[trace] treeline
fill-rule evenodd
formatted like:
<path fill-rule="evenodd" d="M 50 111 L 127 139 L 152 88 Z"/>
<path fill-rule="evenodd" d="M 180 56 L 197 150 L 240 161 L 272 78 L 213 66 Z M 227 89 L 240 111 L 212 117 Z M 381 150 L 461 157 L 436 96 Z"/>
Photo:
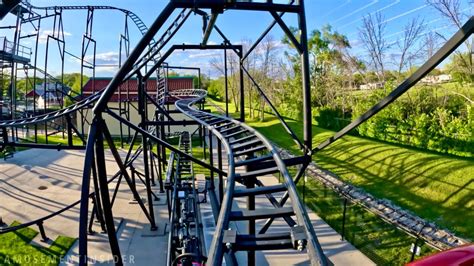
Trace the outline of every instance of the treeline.
<path fill-rule="evenodd" d="M 338 131 L 373 106 L 417 69 L 416 65 L 426 61 L 438 50 L 442 43 L 437 33 L 424 31 L 425 20 L 418 18 L 414 19 L 405 25 L 405 30 L 393 45 L 386 38 L 385 19 L 380 13 L 364 16 L 362 25 L 359 29 L 359 39 L 366 52 L 364 56 L 357 56 L 351 53 L 352 46 L 347 37 L 333 30 L 329 25 L 313 31 L 308 35 L 308 47 L 310 55 L 311 102 L 315 111 L 314 118 L 318 126 Z M 452 79 L 451 83 L 441 84 L 419 84 L 384 110 L 356 129 L 353 134 L 425 149 L 463 156 L 473 156 L 474 130 L 474 117 L 473 112 L 474 86 L 473 61 L 469 57 L 473 42 L 468 41 L 448 58 L 449 62 L 440 69 L 433 70 L 430 75 L 448 74 Z M 282 115 L 298 120 L 302 119 L 301 61 L 299 55 L 291 51 L 291 42 L 285 38 L 279 42 L 269 37 L 263 41 L 251 57 L 244 61 L 244 66 L 254 79 L 252 80 L 245 76 L 246 106 L 250 111 L 250 117 L 264 121 L 266 113 L 271 112 L 260 93 L 264 93 L 278 109 Z M 441 15 L 445 20 L 456 28 L 460 28 L 468 17 L 455 1 L 437 0 L 430 0 L 426 3 Z M 229 101 L 237 112 L 239 103 L 238 82 L 239 61 L 234 55 L 228 55 L 228 73 Z M 208 88 L 210 94 L 219 99 L 224 99 L 224 79 L 220 78 L 211 81 Z M 224 71 L 222 57 L 211 60 L 211 65 L 223 75 Z M 359 90 L 361 85 L 370 85 L 374 88 L 366 91 Z M 244 50 L 248 49 L 250 41 L 242 40 Z M 278 55 L 282 45 L 284 56 Z M 399 51 L 395 56 L 391 51 Z M 291 30 L 298 36 L 296 29 Z"/>
<path fill-rule="evenodd" d="M 352 134 L 415 147 L 430 150 L 462 156 L 472 157 L 474 149 L 474 105 L 465 98 L 474 98 L 474 85 L 462 85 L 454 83 L 448 83 L 434 86 L 425 85 L 416 87 L 354 130 Z M 315 119 L 319 126 L 336 131 L 341 129 L 353 120 L 361 115 L 378 102 L 386 95 L 382 89 L 370 92 L 365 92 L 354 95 L 351 107 L 343 113 L 342 102 L 337 107 L 323 107 L 317 108 Z"/>
<path fill-rule="evenodd" d="M 43 74 L 39 74 L 40 77 L 32 78 L 34 77 L 17 77 L 15 85 L 16 87 L 17 97 L 22 98 L 36 86 L 43 83 L 45 79 L 41 77 L 45 77 Z M 81 92 L 81 77 L 80 73 L 71 73 L 69 74 L 65 74 L 61 77 L 56 75 L 55 80 L 46 79 L 48 83 L 49 82 L 63 82 L 63 84 L 72 89 L 75 95 Z M 9 73 L 4 73 L 0 78 L 0 84 L 4 90 L 4 94 L 8 91 L 11 81 L 11 77 Z M 84 75 L 82 78 L 83 84 L 87 83 L 89 77 Z"/>

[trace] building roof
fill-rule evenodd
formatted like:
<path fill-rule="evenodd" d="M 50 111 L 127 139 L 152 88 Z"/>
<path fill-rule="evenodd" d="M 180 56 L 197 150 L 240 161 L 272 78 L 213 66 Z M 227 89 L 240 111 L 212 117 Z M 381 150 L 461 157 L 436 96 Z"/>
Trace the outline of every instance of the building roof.
<path fill-rule="evenodd" d="M 132 99 L 137 97 L 138 93 L 138 81 L 136 78 L 132 78 L 119 86 L 119 90 L 116 91 L 114 95 L 111 99 L 111 101 L 119 101 L 119 99 L 125 100 L 126 98 Z M 83 89 L 84 98 L 88 96 L 107 87 L 112 79 L 111 77 L 96 77 L 88 80 Z M 184 89 L 193 89 L 194 76 L 173 76 L 167 78 L 168 88 L 169 91 Z M 146 90 L 148 94 L 153 95 L 157 94 L 158 87 L 158 83 L 156 78 L 151 78 L 146 81 Z"/>
<path fill-rule="evenodd" d="M 39 84 L 35 85 L 35 89 L 30 91 L 26 94 L 26 97 L 32 97 L 36 95 L 35 97 L 44 96 L 46 95 L 45 91 L 48 92 L 47 95 L 48 98 L 59 98 L 63 96 L 61 95 L 67 95 L 71 89 L 67 86 L 63 84 L 55 82 L 46 82 L 46 85 L 44 82 Z"/>

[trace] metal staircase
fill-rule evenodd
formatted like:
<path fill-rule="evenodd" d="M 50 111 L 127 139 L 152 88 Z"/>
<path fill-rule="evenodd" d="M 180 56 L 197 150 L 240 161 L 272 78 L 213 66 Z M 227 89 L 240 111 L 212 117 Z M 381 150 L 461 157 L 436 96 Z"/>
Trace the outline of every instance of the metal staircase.
<path fill-rule="evenodd" d="M 204 239 L 202 227 L 203 227 L 200 215 L 198 194 L 195 185 L 195 179 L 193 171 L 192 162 L 187 159 L 174 154 L 171 158 L 171 162 L 168 166 L 168 174 L 166 180 L 168 193 L 172 193 L 170 212 L 170 231 L 168 244 L 167 265 L 204 265 L 205 259 L 205 246 L 203 240 Z M 185 131 L 181 133 L 178 147 L 181 152 L 192 155 L 192 141 L 189 132 Z"/>
<path fill-rule="evenodd" d="M 206 92 L 201 90 L 182 90 L 170 93 L 174 97 L 182 99 L 176 102 L 176 106 L 180 111 L 204 126 L 221 141 L 227 152 L 228 158 L 228 171 L 226 189 L 222 200 L 214 237 L 210 248 L 208 265 L 221 265 L 224 254 L 233 256 L 235 252 L 242 251 L 293 249 L 300 251 L 307 250 L 312 264 L 325 265 L 326 261 L 317 260 L 324 257 L 323 253 L 305 208 L 298 196 L 295 184 L 289 174 L 284 162 L 277 151 L 265 137 L 247 125 L 231 118 L 216 115 L 200 111 L 191 106 L 206 96 Z M 231 222 L 245 221 L 255 225 L 255 221 L 270 218 L 283 218 L 288 225 L 287 231 L 275 230 L 270 226 L 267 233 L 257 234 L 258 230 L 243 235 L 231 229 Z M 247 210 L 233 209 L 233 202 L 240 197 L 248 197 L 253 198 L 259 195 L 265 195 L 271 203 L 272 208 L 255 209 L 255 205 Z M 269 175 L 279 173 L 283 178 L 283 183 L 266 187 L 263 180 Z M 288 196 L 290 204 L 280 204 L 275 193 L 282 193 Z M 245 166 L 246 171 L 242 173 L 236 173 L 236 167 Z M 236 188 L 236 182 L 244 184 L 246 188 Z M 226 259 L 226 263 L 233 261 Z"/>
<path fill-rule="evenodd" d="M 161 67 L 157 69 L 158 74 L 157 83 L 157 92 L 156 99 L 158 104 L 163 105 L 165 105 L 164 104 L 166 100 L 166 95 L 168 92 L 168 74 L 166 69 Z"/>

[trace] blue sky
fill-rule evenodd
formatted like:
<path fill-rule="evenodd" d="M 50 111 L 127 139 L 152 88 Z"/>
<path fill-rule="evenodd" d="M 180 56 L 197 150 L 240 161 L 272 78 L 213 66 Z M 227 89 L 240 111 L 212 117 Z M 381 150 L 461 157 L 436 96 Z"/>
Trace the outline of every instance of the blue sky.
<path fill-rule="evenodd" d="M 352 53 L 357 54 L 364 54 L 358 36 L 358 29 L 361 24 L 362 17 L 370 13 L 381 12 L 387 23 L 386 29 L 388 42 L 394 42 L 400 37 L 405 24 L 415 17 L 423 18 L 426 24 L 425 32 L 435 31 L 449 37 L 456 30 L 432 8 L 426 5 L 424 0 L 306 0 L 306 11 L 308 30 L 321 28 L 324 24 L 329 24 L 337 31 L 346 35 L 353 46 Z M 103 11 L 97 10 L 94 19 L 93 35 L 97 42 L 97 53 L 98 63 L 105 64 L 117 64 L 119 47 L 119 35 L 123 33 L 124 15 L 116 11 Z M 270 14 L 252 11 L 228 11 L 218 18 L 217 24 L 226 34 L 233 43 L 238 43 L 245 39 L 255 40 L 272 20 Z M 108 1 L 104 0 L 70 0 L 64 1 L 42 0 L 31 0 L 35 6 L 60 5 L 112 5 L 133 11 L 149 26 L 166 4 L 167 0 L 145 0 L 141 1 L 123 0 Z M 85 29 L 86 11 L 65 11 L 64 20 L 64 27 L 66 34 L 66 50 L 78 56 L 81 52 L 81 39 Z M 223 55 L 220 51 L 195 51 L 177 53 L 170 58 L 170 64 L 202 67 L 205 73 L 215 75 L 209 65 L 210 58 Z M 192 43 L 199 43 L 202 35 L 201 28 L 201 17 L 192 15 L 173 40 L 173 44 Z M 59 54 L 54 46 L 50 45 L 50 56 L 47 67 L 52 74 L 59 74 Z M 65 64 L 65 72 L 79 72 L 79 65 L 76 59 L 68 57 Z M 129 21 L 132 48 L 140 37 L 140 33 Z M 116 70 L 110 67 L 102 67 L 97 69 L 97 76 L 110 76 Z M 39 60 L 38 65 L 45 67 L 44 59 L 45 43 L 40 44 Z M 282 40 L 283 32 L 276 26 L 271 34 L 276 41 Z M 42 31 L 46 37 L 52 26 L 51 20 L 42 22 Z M 473 14 L 473 7 L 468 5 L 468 0 L 461 0 L 463 9 L 466 14 Z M 288 14 L 284 18 L 288 24 L 296 26 L 296 16 Z M 10 15 L 0 22 L 2 26 L 14 23 L 14 17 Z M 221 43 L 222 39 L 214 32 L 210 39 L 210 43 Z M 32 46 L 33 40 L 24 39 L 21 43 L 27 46 Z M 0 30 L 0 36 L 4 35 L 11 36 L 12 31 Z M 26 26 L 22 29 L 26 34 L 33 31 L 32 27 Z"/>

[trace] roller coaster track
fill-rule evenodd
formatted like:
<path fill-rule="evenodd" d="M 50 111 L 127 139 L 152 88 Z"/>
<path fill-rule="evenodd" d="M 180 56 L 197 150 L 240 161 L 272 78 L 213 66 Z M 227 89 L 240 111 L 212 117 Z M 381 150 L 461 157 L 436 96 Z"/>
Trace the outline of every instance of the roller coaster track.
<path fill-rule="evenodd" d="M 134 23 L 142 34 L 144 34 L 148 31 L 148 27 L 146 25 L 141 19 L 140 17 L 131 11 L 125 9 L 112 6 L 93 6 L 89 5 L 81 6 L 49 6 L 41 7 L 35 6 L 30 3 L 26 1 L 22 1 L 22 3 L 25 7 L 29 9 L 44 10 L 52 10 L 50 11 L 59 10 L 96 10 L 94 9 L 101 10 L 116 10 L 121 12 L 127 15 Z"/>
<path fill-rule="evenodd" d="M 168 194 L 172 193 L 172 197 L 169 201 L 170 221 L 170 232 L 168 242 L 167 265 L 204 265 L 205 259 L 205 246 L 199 207 L 199 198 L 195 184 L 195 176 L 193 170 L 193 164 L 190 160 L 176 156 L 173 152 L 170 156 L 166 180 Z M 179 141 L 179 150 L 187 154 L 192 155 L 192 140 L 188 131 L 185 131 L 180 134 Z"/>
<path fill-rule="evenodd" d="M 169 26 L 160 38 L 156 42 L 153 38 L 148 45 L 149 49 L 136 64 L 136 66 L 142 66 L 147 63 L 150 59 L 157 64 L 161 56 L 160 51 L 171 39 L 191 14 L 192 10 L 186 8 L 181 11 L 173 22 Z M 44 10 L 116 10 L 125 14 L 130 18 L 142 34 L 145 35 L 148 30 L 148 28 L 138 15 L 126 9 L 110 6 L 92 6 L 88 5 L 82 6 L 52 6 L 40 7 L 31 5 L 28 1 L 22 1 L 22 4 L 29 9 Z M 157 86 L 158 90 L 157 99 L 158 103 L 163 104 L 165 100 L 167 88 L 166 80 L 164 80 L 163 73 L 159 73 L 159 68 L 157 71 Z"/>
<path fill-rule="evenodd" d="M 264 136 L 249 126 L 234 119 L 197 110 L 191 106 L 206 97 L 206 91 L 200 90 L 182 90 L 170 93 L 170 95 L 180 99 L 175 104 L 177 109 L 206 128 L 221 141 L 227 152 L 228 167 L 226 189 L 223 197 L 209 256 L 208 265 L 221 265 L 224 253 L 230 254 L 240 251 L 295 249 L 301 251 L 306 249 L 313 264 L 325 265 L 325 261 L 316 262 L 317 258 L 325 258 L 310 220 L 304 206 L 298 196 L 295 184 L 277 150 Z M 284 218 L 289 227 L 285 232 L 275 232 L 259 234 L 240 234 L 230 229 L 230 222 L 262 220 L 268 218 Z M 257 210 L 232 210 L 232 204 L 237 197 L 264 195 L 272 202 L 272 208 L 261 208 Z M 280 173 L 283 178 L 283 183 L 277 185 L 265 186 L 263 180 L 267 175 Z M 275 193 L 284 192 L 289 197 L 291 204 L 286 207 L 278 202 Z M 236 182 L 245 184 L 252 180 L 258 186 L 250 188 L 236 188 Z M 247 167 L 247 172 L 236 173 L 236 167 Z"/>
<path fill-rule="evenodd" d="M 68 115 L 79 110 L 87 108 L 91 108 L 93 103 L 99 99 L 103 91 L 99 91 L 92 95 L 64 109 L 63 109 L 45 114 L 32 117 L 12 120 L 0 120 L 0 127 L 19 127 L 27 125 L 43 123 L 52 120 L 60 118 L 60 117 Z"/>

